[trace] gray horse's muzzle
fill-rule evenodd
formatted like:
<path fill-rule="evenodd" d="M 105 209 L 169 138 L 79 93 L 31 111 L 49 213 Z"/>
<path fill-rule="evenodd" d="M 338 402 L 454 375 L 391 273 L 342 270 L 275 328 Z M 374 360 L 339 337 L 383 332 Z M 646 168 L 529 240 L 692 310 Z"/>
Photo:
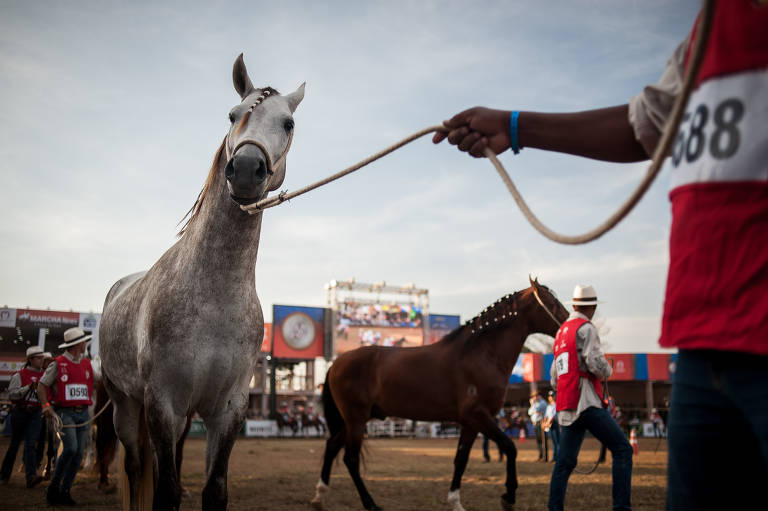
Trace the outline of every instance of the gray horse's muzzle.
<path fill-rule="evenodd" d="M 227 163 L 225 170 L 230 196 L 239 204 L 246 205 L 258 201 L 265 191 L 268 174 L 268 168 L 264 154 L 260 148 L 252 144 L 246 144 L 239 148 L 234 155 Z"/>

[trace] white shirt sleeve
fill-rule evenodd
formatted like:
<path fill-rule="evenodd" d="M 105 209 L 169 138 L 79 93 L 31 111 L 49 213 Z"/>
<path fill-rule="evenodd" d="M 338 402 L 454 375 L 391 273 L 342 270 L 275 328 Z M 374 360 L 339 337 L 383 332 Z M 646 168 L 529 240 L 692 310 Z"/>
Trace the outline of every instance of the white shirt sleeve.
<path fill-rule="evenodd" d="M 633 128 L 636 140 L 643 146 L 649 157 L 652 155 L 665 127 L 675 101 L 683 86 L 685 57 L 689 42 L 688 36 L 677 48 L 667 62 L 666 67 L 659 81 L 655 84 L 646 86 L 641 93 L 629 100 L 629 121 Z"/>
<path fill-rule="evenodd" d="M 584 339 L 582 354 L 584 362 L 588 371 L 602 379 L 609 378 L 613 372 L 612 368 L 606 359 L 602 350 L 600 340 L 596 329 L 592 323 L 586 323 L 579 328 L 577 334 Z"/>

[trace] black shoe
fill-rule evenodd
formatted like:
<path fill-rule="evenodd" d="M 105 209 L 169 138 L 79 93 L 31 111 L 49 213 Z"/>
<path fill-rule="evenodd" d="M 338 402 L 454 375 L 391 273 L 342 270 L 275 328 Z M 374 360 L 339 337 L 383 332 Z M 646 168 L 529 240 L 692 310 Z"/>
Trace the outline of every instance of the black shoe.
<path fill-rule="evenodd" d="M 58 488 L 52 484 L 47 487 L 46 497 L 47 503 L 52 506 L 57 505 L 60 501 L 60 493 Z"/>
<path fill-rule="evenodd" d="M 72 498 L 70 494 L 69 490 L 65 491 L 64 491 L 59 494 L 59 500 L 58 502 L 63 505 L 70 506 L 76 506 L 76 503 Z"/>
<path fill-rule="evenodd" d="M 43 481 L 43 477 L 39 475 L 36 475 L 31 478 L 27 480 L 26 485 L 27 488 L 32 488 L 36 486 L 41 482 Z"/>

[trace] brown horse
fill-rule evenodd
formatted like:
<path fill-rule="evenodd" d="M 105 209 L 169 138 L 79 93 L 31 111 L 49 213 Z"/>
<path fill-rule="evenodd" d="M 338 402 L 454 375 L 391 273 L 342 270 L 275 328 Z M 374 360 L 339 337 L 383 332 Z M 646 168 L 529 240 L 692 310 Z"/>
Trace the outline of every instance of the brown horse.
<path fill-rule="evenodd" d="M 542 333 L 554 336 L 562 322 L 569 316 L 567 310 L 546 287 L 531 279 L 531 287 L 504 297 L 436 344 L 414 348 L 363 347 L 340 355 L 328 372 L 322 394 L 326 420 L 329 432 L 320 479 L 312 506 L 322 511 L 324 495 L 329 491 L 331 464 L 343 446 L 346 451 L 343 458 L 366 510 L 380 510 L 365 487 L 359 471 L 360 452 L 366 423 L 369 419 L 393 416 L 422 421 L 456 421 L 462 426 L 454 463 L 455 467 L 448 500 L 454 511 L 462 510 L 459 497 L 460 482 L 474 441 L 479 432 L 494 440 L 507 456 L 506 493 L 501 496 L 502 508 L 513 509 L 517 484 L 515 444 L 495 425 L 494 418 L 503 404 L 508 379 L 525 340 L 532 333 Z"/>

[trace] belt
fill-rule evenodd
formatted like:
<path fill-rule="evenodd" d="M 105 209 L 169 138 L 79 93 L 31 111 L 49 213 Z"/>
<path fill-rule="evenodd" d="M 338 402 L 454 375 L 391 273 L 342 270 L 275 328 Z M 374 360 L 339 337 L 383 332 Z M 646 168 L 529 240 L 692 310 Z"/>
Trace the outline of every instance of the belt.
<path fill-rule="evenodd" d="M 76 405 L 74 406 L 67 406 L 69 407 L 60 406 L 56 407 L 65 410 L 71 410 L 75 412 L 79 413 L 88 408 L 87 407 L 86 405 Z"/>

